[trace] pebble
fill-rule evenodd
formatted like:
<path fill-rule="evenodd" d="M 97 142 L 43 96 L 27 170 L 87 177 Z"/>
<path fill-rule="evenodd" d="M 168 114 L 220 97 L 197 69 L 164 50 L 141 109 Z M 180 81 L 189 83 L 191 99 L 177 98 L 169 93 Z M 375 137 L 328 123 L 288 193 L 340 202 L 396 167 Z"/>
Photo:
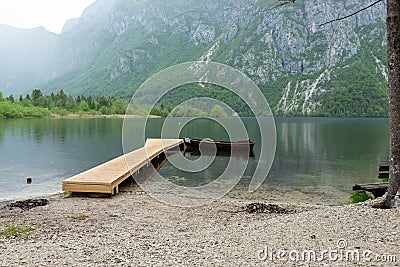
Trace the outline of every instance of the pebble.
<path fill-rule="evenodd" d="M 339 206 L 308 205 L 293 203 L 286 203 L 267 206 L 283 213 L 256 212 L 252 213 L 240 212 L 249 203 L 226 200 L 195 208 L 182 208 L 165 205 L 146 195 L 121 194 L 112 198 L 98 199 L 66 197 L 59 195 L 49 196 L 49 205 L 44 209 L 33 209 L 28 212 L 21 212 L 17 210 L 0 209 L 0 226 L 16 222 L 20 225 L 34 228 L 26 240 L 19 237 L 11 238 L 0 238 L 0 266 L 192 266 L 288 266 L 296 264 L 262 261 L 257 256 L 257 252 L 266 248 L 277 250 L 283 249 L 301 251 L 305 249 L 319 251 L 330 248 L 336 249 L 339 240 L 345 240 L 348 248 L 357 249 L 361 251 L 370 250 L 378 254 L 395 255 L 399 258 L 400 230 L 397 221 L 400 216 L 400 209 L 377 211 L 372 209 L 366 204 Z M 347 266 L 348 262 L 333 262 L 327 261 L 315 263 L 303 262 L 303 265 L 316 265 Z M 71 219 L 74 215 L 88 215 L 91 220 L 79 221 Z M 372 266 L 365 262 L 353 262 L 350 266 Z"/>

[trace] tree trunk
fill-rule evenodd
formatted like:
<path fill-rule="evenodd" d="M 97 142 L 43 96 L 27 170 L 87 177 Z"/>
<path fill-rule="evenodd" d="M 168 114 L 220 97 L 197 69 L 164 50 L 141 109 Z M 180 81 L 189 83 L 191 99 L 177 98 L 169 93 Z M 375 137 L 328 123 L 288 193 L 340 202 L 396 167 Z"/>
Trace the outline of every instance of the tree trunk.
<path fill-rule="evenodd" d="M 380 208 L 390 208 L 393 204 L 394 198 L 399 188 L 400 182 L 400 0 L 387 0 L 387 34 L 388 58 L 389 108 L 390 130 L 390 163 L 389 188 L 386 196 L 380 201 L 374 204 L 373 207 Z"/>
<path fill-rule="evenodd" d="M 388 0 L 388 13 L 387 18 L 388 40 L 388 61 L 389 71 L 388 75 L 389 79 L 389 87 L 390 135 L 391 148 L 390 155 L 390 175 L 389 188 L 386 201 L 390 205 L 399 188 L 400 182 L 400 1 L 396 0 Z"/>

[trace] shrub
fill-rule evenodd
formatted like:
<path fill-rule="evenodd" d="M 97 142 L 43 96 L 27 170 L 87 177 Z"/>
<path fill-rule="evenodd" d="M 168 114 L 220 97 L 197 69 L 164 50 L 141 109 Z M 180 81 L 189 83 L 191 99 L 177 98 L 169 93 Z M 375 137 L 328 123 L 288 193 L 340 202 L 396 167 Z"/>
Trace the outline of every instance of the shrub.
<path fill-rule="evenodd" d="M 350 198 L 350 203 L 356 203 L 363 202 L 367 200 L 374 198 L 372 197 L 364 191 L 355 191 Z"/>

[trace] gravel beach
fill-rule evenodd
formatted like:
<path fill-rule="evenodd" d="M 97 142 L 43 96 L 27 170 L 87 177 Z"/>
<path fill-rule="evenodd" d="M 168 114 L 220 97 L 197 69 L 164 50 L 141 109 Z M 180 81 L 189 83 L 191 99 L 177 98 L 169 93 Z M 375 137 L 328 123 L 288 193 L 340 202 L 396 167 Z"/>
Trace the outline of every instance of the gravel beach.
<path fill-rule="evenodd" d="M 370 208 L 368 203 L 354 205 L 332 206 L 297 204 L 279 204 L 279 206 L 295 211 L 288 214 L 248 213 L 243 211 L 243 206 L 249 203 L 230 199 L 221 200 L 205 206 L 194 208 L 182 208 L 170 206 L 157 201 L 149 195 L 124 193 L 111 198 L 99 198 L 73 197 L 60 194 L 48 197 L 49 204 L 26 210 L 6 207 L 11 202 L 0 202 L 0 266 L 7 266 L 400 266 L 400 209 L 380 210 Z M 8 236 L 6 229 L 17 226 L 27 231 Z"/>

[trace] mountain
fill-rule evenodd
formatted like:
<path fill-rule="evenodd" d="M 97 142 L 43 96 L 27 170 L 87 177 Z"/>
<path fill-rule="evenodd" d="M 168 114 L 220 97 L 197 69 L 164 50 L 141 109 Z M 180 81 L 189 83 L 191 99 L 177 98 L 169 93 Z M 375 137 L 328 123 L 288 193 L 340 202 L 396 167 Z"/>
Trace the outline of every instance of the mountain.
<path fill-rule="evenodd" d="M 34 29 L 24 30 L 15 28 L 0 24 L 0 78 L 0 90 L 6 95 L 17 92 L 21 93 L 47 80 L 54 78 L 59 74 L 54 67 L 58 64 L 55 59 L 57 52 L 57 36 L 47 31 L 42 27 Z"/>
<path fill-rule="evenodd" d="M 140 84 L 153 74 L 175 64 L 195 60 L 212 51 L 211 61 L 223 63 L 241 70 L 254 80 L 266 96 L 276 114 L 299 115 L 358 116 L 382 116 L 387 114 L 387 71 L 385 13 L 385 1 L 350 18 L 321 26 L 320 24 L 351 13 L 365 6 L 362 1 L 330 0 L 319 2 L 308 0 L 298 0 L 294 3 L 276 8 L 277 0 L 222 0 L 218 1 L 182 0 L 171 1 L 155 0 L 98 0 L 86 9 L 81 18 L 68 21 L 60 35 L 52 35 L 41 29 L 30 30 L 35 37 L 24 43 L 14 59 L 14 50 L 0 46 L 0 56 L 9 55 L 10 59 L 3 64 L 0 74 L 0 91 L 10 92 L 11 87 L 17 93 L 37 87 L 48 93 L 62 89 L 73 94 L 107 95 L 130 97 Z M 0 27 L 0 36 L 3 41 L 9 38 Z M 18 30 L 19 37 L 29 32 Z M 23 49 L 29 50 L 28 54 L 23 54 Z M 13 72 L 17 65 L 21 70 Z"/>

